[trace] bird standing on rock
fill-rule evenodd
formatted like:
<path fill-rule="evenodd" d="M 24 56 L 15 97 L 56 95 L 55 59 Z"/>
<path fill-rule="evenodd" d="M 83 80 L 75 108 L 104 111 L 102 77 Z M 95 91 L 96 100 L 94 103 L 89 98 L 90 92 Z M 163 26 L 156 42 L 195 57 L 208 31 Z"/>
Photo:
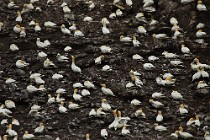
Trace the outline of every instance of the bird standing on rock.
<path fill-rule="evenodd" d="M 76 66 L 75 62 L 75 58 L 72 54 L 71 59 L 72 57 L 72 62 L 71 67 L 72 71 L 74 71 L 76 73 L 81 73 L 81 68 L 77 66 Z"/>

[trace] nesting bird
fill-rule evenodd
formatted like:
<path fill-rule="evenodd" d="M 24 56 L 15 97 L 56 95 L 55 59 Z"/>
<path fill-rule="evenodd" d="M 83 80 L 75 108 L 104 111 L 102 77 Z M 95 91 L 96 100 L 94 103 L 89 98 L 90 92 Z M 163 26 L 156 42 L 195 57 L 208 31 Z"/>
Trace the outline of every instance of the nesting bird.
<path fill-rule="evenodd" d="M 131 105 L 137 106 L 141 105 L 141 102 L 139 100 L 135 99 L 134 98 L 131 102 Z"/>
<path fill-rule="evenodd" d="M 5 102 L 5 106 L 9 109 L 14 108 L 16 107 L 15 103 L 11 100 L 6 100 Z"/>
<path fill-rule="evenodd" d="M 73 72 L 77 73 L 81 73 L 82 72 L 80 67 L 78 67 L 75 63 L 75 57 L 73 55 L 71 56 L 72 60 L 71 68 Z"/>
<path fill-rule="evenodd" d="M 89 4 L 88 8 L 89 10 L 93 10 L 95 7 L 95 5 L 93 1 L 89 1 L 85 3 Z"/>
<path fill-rule="evenodd" d="M 0 31 L 2 31 L 2 27 L 4 26 L 3 22 L 0 22 Z"/>
<path fill-rule="evenodd" d="M 206 36 L 207 35 L 206 32 L 205 32 L 200 29 L 200 31 L 199 29 L 196 33 L 196 37 L 198 38 L 202 38 Z"/>
<path fill-rule="evenodd" d="M 78 92 L 78 89 L 74 89 L 73 98 L 75 101 L 82 101 L 82 96 L 76 92 Z"/>
<path fill-rule="evenodd" d="M 64 108 L 64 102 L 61 102 L 58 109 L 60 113 L 67 113 L 67 110 L 65 106 Z"/>
<path fill-rule="evenodd" d="M 51 97 L 53 96 L 50 94 L 48 94 L 48 99 L 47 103 L 50 104 L 55 103 L 55 97 Z"/>
<path fill-rule="evenodd" d="M 197 85 L 197 89 L 199 89 L 204 88 L 210 86 L 204 81 L 199 81 Z"/>
<path fill-rule="evenodd" d="M 15 44 L 11 44 L 10 47 L 10 49 L 12 52 L 17 51 L 19 50 L 18 46 Z"/>
<path fill-rule="evenodd" d="M 111 47 L 104 45 L 103 44 L 100 48 L 101 52 L 106 54 L 107 53 L 111 53 L 111 49 L 112 51 Z"/>
<path fill-rule="evenodd" d="M 204 67 L 206 69 L 210 69 L 210 66 L 206 64 L 200 63 L 199 59 L 197 58 L 195 58 L 191 63 L 191 69 L 193 70 L 197 70 L 197 72 L 200 67 Z"/>
<path fill-rule="evenodd" d="M 144 26 L 139 26 L 137 29 L 137 33 L 143 34 L 147 34 L 147 32 Z"/>
<path fill-rule="evenodd" d="M 152 100 L 154 99 L 149 99 L 149 103 L 151 103 L 151 104 L 154 108 L 158 108 L 156 109 L 161 108 L 165 106 L 161 103 L 162 102 L 156 101 Z"/>
<path fill-rule="evenodd" d="M 196 69 L 198 70 L 197 71 L 192 77 L 192 81 L 202 78 L 209 78 L 209 76 L 208 71 L 207 73 L 204 69 L 204 67 L 200 67 Z"/>
<path fill-rule="evenodd" d="M 133 3 L 132 0 L 126 0 L 126 5 L 127 5 L 132 7 Z"/>
<path fill-rule="evenodd" d="M 84 86 L 89 89 L 95 89 L 95 86 L 92 82 L 88 81 L 84 81 Z"/>
<path fill-rule="evenodd" d="M 178 130 L 179 134 L 179 138 L 180 137 L 184 139 L 188 139 L 193 138 L 193 135 L 187 132 L 184 132 L 182 127 L 179 127 L 179 132 Z"/>
<path fill-rule="evenodd" d="M 71 110 L 74 110 L 82 108 L 80 107 L 82 106 L 78 106 L 80 105 L 72 102 L 69 102 L 68 108 Z"/>
<path fill-rule="evenodd" d="M 106 99 L 102 99 L 102 101 L 101 106 L 104 111 L 111 111 L 111 106 L 108 104 Z"/>
<path fill-rule="evenodd" d="M 63 23 L 60 28 L 62 33 L 68 35 L 72 34 L 71 33 L 71 32 L 68 28 L 67 29 Z"/>
<path fill-rule="evenodd" d="M 190 49 L 183 44 L 182 43 L 181 48 L 182 53 L 187 54 L 191 54 Z"/>
<path fill-rule="evenodd" d="M 167 129 L 167 127 L 160 125 L 159 126 L 156 122 L 154 125 L 154 129 L 157 131 L 161 131 L 159 132 L 163 131 L 166 131 Z"/>
<path fill-rule="evenodd" d="M 181 0 L 181 3 L 184 4 L 190 3 L 194 1 L 195 0 Z"/>
<path fill-rule="evenodd" d="M 90 96 L 90 91 L 86 89 L 82 89 L 81 94 L 83 96 Z"/>
<path fill-rule="evenodd" d="M 65 56 L 60 54 L 59 52 L 56 57 L 57 58 L 59 62 L 68 62 L 68 60 L 69 58 Z"/>
<path fill-rule="evenodd" d="M 23 68 L 30 65 L 28 64 L 30 63 L 27 63 L 23 60 L 17 60 L 16 63 L 15 63 L 17 68 Z"/>
<path fill-rule="evenodd" d="M 130 37 L 124 37 L 122 34 L 120 37 L 120 41 L 126 43 L 132 42 L 132 38 Z"/>
<path fill-rule="evenodd" d="M 12 124 L 9 124 L 7 127 L 6 133 L 10 136 L 13 137 L 18 135 L 16 131 L 12 129 Z"/>
<path fill-rule="evenodd" d="M 173 58 L 177 58 L 179 56 L 173 53 L 170 53 L 166 51 L 165 50 L 162 54 L 164 57 L 169 59 Z"/>
<path fill-rule="evenodd" d="M 66 2 L 63 2 L 61 6 L 63 10 L 64 14 L 68 14 L 72 11 L 71 10 L 68 6 Z"/>
<path fill-rule="evenodd" d="M 26 36 L 26 34 L 25 27 L 20 27 L 20 35 L 19 33 L 20 38 L 25 38 Z"/>
<path fill-rule="evenodd" d="M 25 140 L 30 139 L 34 139 L 36 137 L 32 134 L 29 134 L 28 130 L 27 132 L 26 130 L 22 138 Z"/>
<path fill-rule="evenodd" d="M 95 64 L 101 64 L 101 61 L 104 59 L 104 55 L 100 55 L 100 56 L 94 59 L 95 60 Z"/>
<path fill-rule="evenodd" d="M 116 10 L 116 14 L 119 18 L 120 17 L 123 15 L 123 12 L 119 9 Z"/>
<path fill-rule="evenodd" d="M 74 33 L 74 37 L 84 37 L 85 36 L 83 32 L 79 30 L 75 30 Z"/>
<path fill-rule="evenodd" d="M 183 96 L 181 95 L 182 94 L 177 91 L 172 91 L 171 94 L 172 98 L 176 100 L 180 100 L 183 99 Z"/>
<path fill-rule="evenodd" d="M 140 109 L 136 110 L 137 111 L 133 114 L 138 118 L 141 117 L 142 118 L 146 118 L 146 115 L 143 111 L 141 107 Z"/>
<path fill-rule="evenodd" d="M 101 136 L 105 139 L 107 139 L 108 135 L 108 133 L 106 129 L 102 129 L 101 132 Z"/>
<path fill-rule="evenodd" d="M 55 65 L 51 60 L 47 58 L 44 62 L 43 64 L 45 68 L 54 67 L 55 67 Z"/>
<path fill-rule="evenodd" d="M 177 25 L 178 23 L 177 19 L 175 17 L 171 17 L 170 20 L 170 24 L 173 25 Z"/>
<path fill-rule="evenodd" d="M 41 28 L 38 22 L 35 24 L 35 29 L 34 27 L 35 32 L 40 32 L 41 30 Z"/>
<path fill-rule="evenodd" d="M 162 122 L 163 120 L 163 116 L 161 111 L 158 111 L 158 115 L 156 117 L 156 122 Z"/>
<path fill-rule="evenodd" d="M 16 33 L 20 33 L 21 31 L 20 27 L 21 28 L 22 27 L 18 24 L 17 24 L 13 27 L 13 31 Z"/>
<path fill-rule="evenodd" d="M 45 27 L 52 28 L 56 27 L 58 25 L 55 23 L 50 21 L 46 21 L 44 24 Z"/>
<path fill-rule="evenodd" d="M 152 64 L 150 63 L 144 63 L 143 66 L 144 69 L 147 70 L 152 70 L 156 67 Z"/>
<path fill-rule="evenodd" d="M 144 58 L 138 54 L 134 54 L 132 57 L 132 59 L 142 61 L 144 60 Z"/>
<path fill-rule="evenodd" d="M 166 96 L 160 92 L 155 92 L 152 94 L 152 98 L 158 99 L 163 98 L 167 97 Z"/>
<path fill-rule="evenodd" d="M 115 96 L 112 90 L 106 87 L 106 84 L 101 84 L 102 87 L 101 88 L 102 93 L 106 95 L 113 96 Z"/>
<path fill-rule="evenodd" d="M 207 9 L 205 5 L 203 4 L 202 0 L 198 0 L 197 5 L 198 6 L 196 6 L 198 11 L 207 11 Z"/>
<path fill-rule="evenodd" d="M 17 16 L 15 20 L 17 22 L 22 22 L 22 17 L 20 12 L 18 10 L 17 15 Z"/>
<path fill-rule="evenodd" d="M 84 17 L 83 21 L 88 22 L 94 21 L 93 20 L 93 18 L 88 16 Z"/>
<path fill-rule="evenodd" d="M 122 135 L 126 135 L 130 134 L 130 130 L 126 129 L 126 125 L 124 125 L 121 131 Z"/>
<path fill-rule="evenodd" d="M 141 44 L 136 38 L 135 34 L 133 37 L 133 41 L 132 42 L 134 47 L 139 47 Z"/>
<path fill-rule="evenodd" d="M 90 113 L 89 111 L 89 116 L 96 116 L 97 114 L 95 110 L 96 109 L 91 109 Z"/>
<path fill-rule="evenodd" d="M 188 114 L 188 110 L 185 108 L 184 104 L 180 104 L 179 111 L 180 115 Z"/>
<path fill-rule="evenodd" d="M 48 48 L 46 47 L 50 46 L 51 43 L 47 40 L 46 40 L 43 42 L 42 43 L 40 38 L 37 38 L 36 43 L 37 47 L 40 48 Z"/>
<path fill-rule="evenodd" d="M 34 132 L 37 133 L 43 133 L 44 129 L 44 124 L 41 122 L 40 122 L 38 127 L 34 129 Z"/>

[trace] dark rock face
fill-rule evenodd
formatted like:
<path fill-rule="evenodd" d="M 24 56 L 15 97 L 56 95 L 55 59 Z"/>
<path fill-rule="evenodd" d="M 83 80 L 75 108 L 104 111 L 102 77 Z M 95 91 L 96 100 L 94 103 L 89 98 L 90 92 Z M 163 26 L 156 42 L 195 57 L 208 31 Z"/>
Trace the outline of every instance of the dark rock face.
<path fill-rule="evenodd" d="M 210 11 L 200 13 L 196 9 L 196 2 L 184 5 L 180 4 L 180 0 L 156 0 L 154 5 L 156 12 L 144 13 L 146 21 L 150 21 L 153 18 L 159 21 L 158 27 L 148 29 L 147 35 L 141 35 L 137 33 L 137 27 L 142 25 L 149 28 L 148 22 L 142 21 L 138 21 L 135 17 L 138 12 L 143 12 L 142 1 L 138 0 L 133 0 L 134 5 L 130 7 L 126 5 L 124 0 L 117 5 L 113 5 L 111 0 L 94 0 L 96 6 L 94 10 L 90 11 L 87 4 L 82 0 L 63 0 L 70 5 L 71 13 L 64 16 L 61 7 L 62 1 L 58 0 L 51 6 L 47 6 L 45 1 L 40 0 L 35 6 L 39 6 L 43 11 L 40 13 L 33 12 L 22 15 L 23 21 L 20 25 L 26 27 L 27 38 L 21 38 L 11 30 L 15 25 L 16 11 L 22 9 L 23 1 L 15 1 L 20 8 L 16 10 L 10 10 L 6 7 L 8 2 L 2 0 L 0 3 L 0 19 L 5 25 L 0 33 L 0 105 L 4 104 L 5 100 L 13 100 L 16 104 L 16 108 L 10 110 L 13 112 L 12 116 L 19 120 L 21 126 L 13 126 L 13 129 L 18 132 L 20 139 L 26 129 L 32 134 L 39 123 L 43 122 L 46 128 L 43 134 L 34 134 L 39 139 L 49 140 L 54 139 L 58 136 L 63 140 L 71 139 L 76 140 L 85 139 L 85 134 L 89 132 L 91 140 L 101 140 L 100 130 L 106 128 L 109 134 L 108 139 L 116 140 L 123 139 L 123 140 L 156 139 L 168 140 L 171 139 L 170 134 L 177 130 L 179 126 L 183 126 L 185 130 L 190 132 L 199 139 L 203 139 L 203 133 L 202 128 L 198 129 L 194 127 L 187 129 L 186 122 L 196 114 L 200 114 L 200 119 L 203 123 L 202 126 L 209 126 L 210 88 L 196 89 L 197 81 L 192 82 L 191 79 L 194 72 L 190 69 L 190 64 L 196 56 L 203 63 L 210 64 L 210 47 L 191 41 L 195 39 L 196 25 L 200 22 L 207 24 L 205 30 L 208 35 L 210 34 L 210 20 L 208 19 Z M 72 85 L 77 82 L 83 82 L 87 80 L 93 82 L 97 88 L 90 90 L 90 97 L 83 97 L 83 102 L 76 102 L 83 108 L 76 110 L 68 110 L 68 114 L 60 114 L 58 110 L 59 104 L 47 104 L 48 94 L 57 97 L 56 90 L 59 88 L 65 88 L 67 92 L 60 96 L 66 100 L 64 106 L 68 108 L 68 102 L 71 101 L 75 102 L 72 96 L 74 89 Z M 116 109 L 122 111 L 122 117 L 127 116 L 131 118 L 128 124 L 132 135 L 123 137 L 121 134 L 121 129 L 116 130 L 108 129 L 109 124 L 115 119 L 110 110 L 105 117 L 89 117 L 89 113 L 91 109 L 98 109 L 101 105 L 101 99 L 106 98 L 113 110 Z M 167 126 L 167 131 L 160 133 L 154 130 L 154 125 L 158 110 L 151 106 L 149 102 L 154 92 L 162 92 L 165 96 L 164 98 L 155 100 L 159 101 L 165 105 L 161 110 L 163 114 L 164 120 L 161 125 Z M 170 38 L 162 40 L 154 40 L 152 34 L 165 33 L 171 37 L 173 34 L 169 21 L 172 16 L 177 18 L 180 27 L 184 36 L 175 40 Z M 31 73 L 40 72 L 45 83 L 45 91 L 38 91 L 34 93 L 29 93 L 25 88 L 31 84 L 36 87 L 40 86 L 33 81 L 29 79 Z M 123 16 L 115 19 L 109 19 L 110 23 L 108 27 L 112 33 L 108 35 L 103 35 L 101 29 L 101 19 L 109 16 L 110 13 L 114 12 L 120 7 L 123 12 Z M 61 24 L 65 24 L 67 28 L 74 21 L 76 24 L 77 28 L 85 34 L 85 38 L 77 38 L 72 35 L 68 36 L 61 33 L 60 28 Z M 175 85 L 167 87 L 160 86 L 155 82 L 155 78 L 168 72 L 172 73 L 176 79 Z M 76 65 L 82 69 L 82 74 L 76 74 L 71 69 L 71 60 L 68 62 L 59 62 L 55 56 L 59 53 L 65 55 L 70 59 L 73 54 L 76 58 Z M 125 85 L 132 81 L 129 75 L 130 69 L 141 73 L 140 79 L 142 80 L 143 84 L 142 88 L 136 87 L 126 88 Z M 183 66 L 177 67 L 170 65 L 170 60 L 163 57 L 162 52 L 167 51 L 177 54 L 183 62 Z M 140 47 L 135 47 L 130 43 L 124 43 L 120 42 L 120 35 L 132 37 L 134 34 L 142 44 Z M 104 54 L 104 59 L 101 64 L 96 65 L 94 59 L 102 54 L 100 50 L 101 45 L 109 45 L 112 49 L 111 54 Z M 47 53 L 48 57 L 57 67 L 44 68 L 43 63 L 46 58 L 38 59 L 37 54 L 41 51 Z M 143 64 L 149 62 L 147 57 L 154 55 L 160 58 L 157 62 L 150 62 L 155 65 L 155 69 L 150 71 L 144 70 Z M 36 37 L 42 40 L 47 39 L 52 43 L 48 49 L 41 49 L 36 46 Z M 30 107 L 35 104 L 41 105 L 40 116 L 36 117 L 28 115 Z M 101 86 L 104 82 L 114 93 L 116 97 L 105 96 L 101 91 Z M 34 28 L 27 24 L 32 20 L 39 22 L 43 30 L 39 33 L 35 33 Z M 187 57 L 181 53 L 180 46 L 183 41 L 193 54 Z M 23 69 L 16 68 L 15 63 L 18 59 L 22 59 L 31 64 Z M 173 100 L 170 93 L 175 89 L 183 95 L 183 100 Z M 187 105 L 189 113 L 185 115 L 178 114 L 179 105 L 183 103 Z M 51 29 L 44 28 L 44 21 L 51 21 L 57 23 L 58 27 Z M 135 117 L 134 112 L 140 108 L 146 113 L 146 118 L 139 117 Z M 16 44 L 20 50 L 16 52 L 10 52 L 9 47 L 12 43 Z M 130 102 L 134 99 L 138 99 L 143 103 L 139 106 L 131 106 Z M 63 74 L 63 78 L 59 80 L 53 80 L 51 76 L 55 73 Z M 6 134 L 6 125 L 0 125 L 0 137 Z M 140 61 L 131 59 L 134 54 L 140 54 L 144 59 Z M 94 21 L 89 23 L 83 21 L 84 16 L 91 16 Z M 5 84 L 6 78 L 12 78 L 17 81 L 12 84 Z M 109 65 L 113 71 L 102 71 L 102 66 Z M 68 45 L 73 49 L 69 52 L 64 52 L 64 48 Z M 210 6 L 210 0 L 202 0 L 209 8 Z M 206 43 L 210 43 L 210 37 L 205 38 Z M 206 81 L 209 85 L 209 79 L 200 79 Z M 0 121 L 7 117 L 0 116 Z M 11 117 L 7 121 L 11 123 Z M 83 90 L 79 88 L 79 93 Z"/>

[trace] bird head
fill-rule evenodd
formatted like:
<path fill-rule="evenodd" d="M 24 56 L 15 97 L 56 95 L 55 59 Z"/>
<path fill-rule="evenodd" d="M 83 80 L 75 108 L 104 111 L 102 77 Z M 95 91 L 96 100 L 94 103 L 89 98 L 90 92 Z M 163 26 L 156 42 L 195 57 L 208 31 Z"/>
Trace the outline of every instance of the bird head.
<path fill-rule="evenodd" d="M 65 25 L 63 24 L 62 23 L 61 28 L 65 28 Z"/>
<path fill-rule="evenodd" d="M 184 108 L 184 104 L 180 104 L 180 108 Z"/>
<path fill-rule="evenodd" d="M 99 57 L 103 60 L 105 57 L 106 56 L 102 55 Z"/>
<path fill-rule="evenodd" d="M 28 134 L 30 132 L 26 131 L 25 132 L 24 134 Z"/>
<path fill-rule="evenodd" d="M 63 107 L 64 103 L 62 100 L 60 104 L 61 105 L 62 105 Z"/>
<path fill-rule="evenodd" d="M 17 11 L 17 15 L 20 16 L 21 15 L 20 11 Z"/>
<path fill-rule="evenodd" d="M 183 127 L 181 126 L 178 128 L 179 132 L 183 132 Z"/>
<path fill-rule="evenodd" d="M 78 89 L 74 89 L 74 93 L 75 95 L 78 91 Z"/>
<path fill-rule="evenodd" d="M 131 80 L 134 81 L 136 80 L 136 77 L 132 75 L 131 76 Z"/>
<path fill-rule="evenodd" d="M 6 99 L 5 104 L 11 102 L 11 100 L 7 100 Z"/>
<path fill-rule="evenodd" d="M 106 88 L 106 84 L 100 84 L 102 87 Z"/>
<path fill-rule="evenodd" d="M 202 30 L 200 29 L 196 32 L 202 32 Z"/>
<path fill-rule="evenodd" d="M 204 84 L 206 82 L 204 81 L 199 81 L 198 84 Z"/>
<path fill-rule="evenodd" d="M 149 99 L 149 103 L 153 103 L 155 101 L 153 99 Z"/>
<path fill-rule="evenodd" d="M 189 120 L 190 122 L 194 121 L 194 118 L 190 118 Z"/>
<path fill-rule="evenodd" d="M 117 110 L 115 110 L 117 109 L 113 110 L 113 114 L 116 119 L 117 115 Z"/>
<path fill-rule="evenodd" d="M 170 81 L 173 79 L 169 76 L 168 78 L 167 76 L 165 80 Z"/>
<path fill-rule="evenodd" d="M 137 110 L 139 114 L 140 113 L 144 113 L 143 112 L 142 108 L 141 108 Z"/>
<path fill-rule="evenodd" d="M 198 4 L 202 4 L 203 3 L 202 0 L 198 0 Z"/>
<path fill-rule="evenodd" d="M 181 44 L 181 47 L 185 47 L 185 45 L 183 44 Z"/>
<path fill-rule="evenodd" d="M 158 115 L 162 115 L 162 111 L 159 110 L 158 113 Z"/>
<path fill-rule="evenodd" d="M 18 28 L 22 27 L 18 24 L 16 24 L 16 27 Z"/>
<path fill-rule="evenodd" d="M 75 58 L 72 54 L 71 59 L 72 57 L 72 63 L 75 63 Z"/>
<path fill-rule="evenodd" d="M 210 134 L 208 131 L 206 131 L 204 136 L 209 136 Z"/>
<path fill-rule="evenodd" d="M 134 35 L 132 36 L 133 40 L 136 40 L 136 35 Z"/>
<path fill-rule="evenodd" d="M 40 121 L 39 126 L 43 126 L 45 125 L 41 122 Z"/>
<path fill-rule="evenodd" d="M 121 34 L 120 39 L 124 38 L 123 34 L 122 36 Z"/>
<path fill-rule="evenodd" d="M 193 61 L 194 63 L 199 64 L 199 59 L 197 58 L 196 57 Z"/>
<path fill-rule="evenodd" d="M 86 134 L 86 140 L 89 140 L 90 138 L 90 134 Z"/>
<path fill-rule="evenodd" d="M 25 8 L 29 5 L 25 3 L 26 4 L 23 4 L 24 9 Z"/>
<path fill-rule="evenodd" d="M 199 115 L 197 115 L 195 116 L 196 120 L 199 120 Z"/>
<path fill-rule="evenodd" d="M 106 99 L 102 99 L 102 103 L 106 103 L 108 101 Z"/>
<path fill-rule="evenodd" d="M 12 124 L 10 124 L 6 127 L 9 129 L 12 129 Z"/>
<path fill-rule="evenodd" d="M 157 127 L 158 125 L 158 123 L 156 123 L 155 122 L 154 127 Z"/>
<path fill-rule="evenodd" d="M 121 117 L 121 111 L 118 111 L 118 117 Z"/>
<path fill-rule="evenodd" d="M 133 70 L 130 70 L 129 74 L 134 76 L 134 74 Z"/>

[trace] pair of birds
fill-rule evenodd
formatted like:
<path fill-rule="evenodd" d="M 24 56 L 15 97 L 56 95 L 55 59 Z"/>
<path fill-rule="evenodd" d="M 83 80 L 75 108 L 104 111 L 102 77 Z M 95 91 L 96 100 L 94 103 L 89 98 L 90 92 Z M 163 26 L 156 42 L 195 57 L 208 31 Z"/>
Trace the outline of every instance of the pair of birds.
<path fill-rule="evenodd" d="M 110 129 L 114 128 L 116 130 L 120 128 L 123 128 L 126 124 L 127 126 L 127 124 L 130 119 L 129 117 L 122 117 L 121 115 L 121 111 L 116 112 L 118 111 L 116 110 L 114 110 L 113 113 L 114 117 L 114 121 L 110 124 L 108 128 Z"/>

